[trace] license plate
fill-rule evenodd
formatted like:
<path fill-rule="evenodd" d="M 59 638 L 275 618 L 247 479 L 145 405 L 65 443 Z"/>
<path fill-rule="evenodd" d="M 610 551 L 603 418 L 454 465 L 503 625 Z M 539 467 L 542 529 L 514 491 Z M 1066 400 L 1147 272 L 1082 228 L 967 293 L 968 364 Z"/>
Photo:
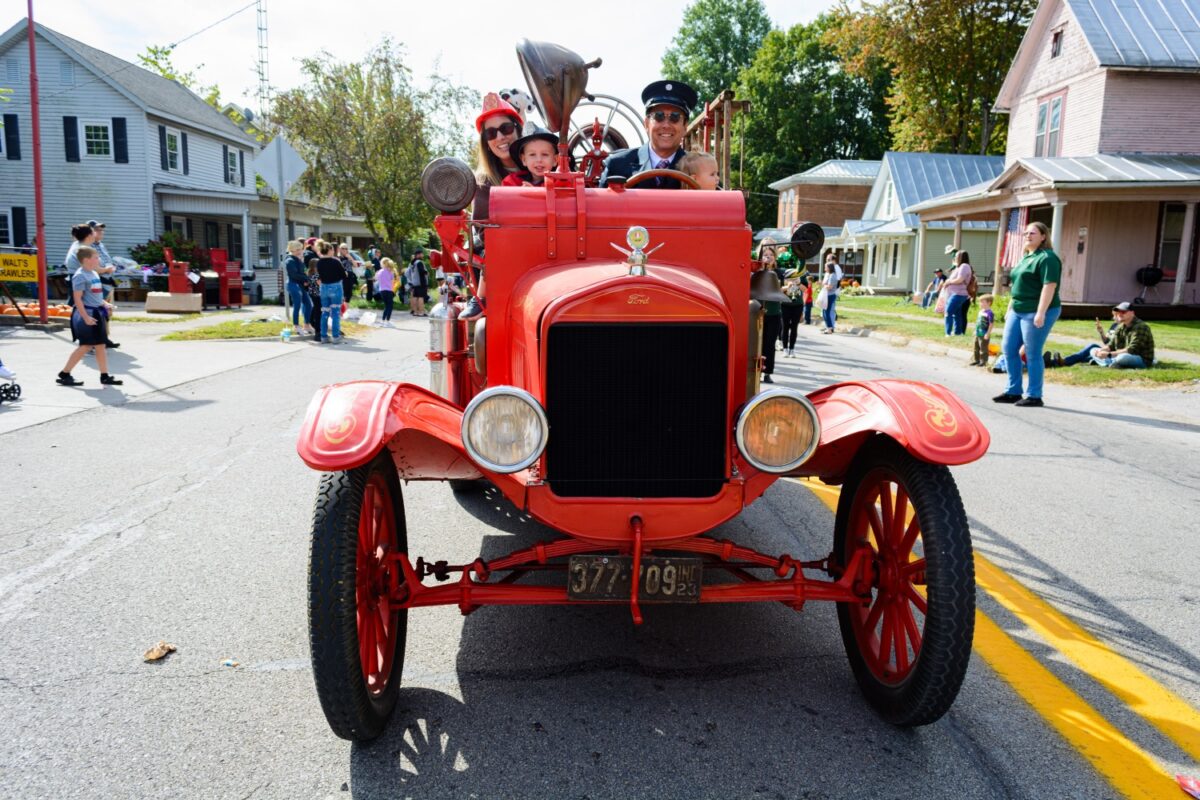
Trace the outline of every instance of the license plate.
<path fill-rule="evenodd" d="M 632 557 L 611 555 L 577 555 L 570 557 L 568 575 L 568 597 L 573 600 L 593 601 L 630 600 L 632 585 Z M 651 603 L 692 603 L 700 601 L 702 562 L 700 558 L 676 557 L 642 557 L 638 602 Z"/>

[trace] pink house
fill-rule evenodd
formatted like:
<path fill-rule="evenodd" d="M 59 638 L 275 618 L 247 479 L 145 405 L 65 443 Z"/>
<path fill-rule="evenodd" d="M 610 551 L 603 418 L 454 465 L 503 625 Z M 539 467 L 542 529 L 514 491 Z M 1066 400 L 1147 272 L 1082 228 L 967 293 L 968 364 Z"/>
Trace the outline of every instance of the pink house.
<path fill-rule="evenodd" d="M 1051 225 L 1054 248 L 1063 259 L 1062 297 L 1067 303 L 1106 304 L 1137 298 L 1149 303 L 1198 304 L 1197 257 L 1200 230 L 1200 4 L 1197 0 L 1043 0 L 1037 9 L 994 105 L 996 111 L 1010 115 L 1004 172 L 991 181 L 909 207 L 922 221 L 999 219 L 996 266 L 1001 275 L 1020 258 L 1020 230 L 1031 219 Z"/>

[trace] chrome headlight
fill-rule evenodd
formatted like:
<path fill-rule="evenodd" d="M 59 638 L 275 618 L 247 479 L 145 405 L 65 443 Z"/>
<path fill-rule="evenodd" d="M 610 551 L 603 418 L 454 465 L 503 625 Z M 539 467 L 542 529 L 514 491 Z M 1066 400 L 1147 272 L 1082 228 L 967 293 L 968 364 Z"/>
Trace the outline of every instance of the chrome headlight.
<path fill-rule="evenodd" d="M 756 395 L 743 409 L 736 424 L 736 444 L 743 456 L 757 469 L 771 473 L 785 473 L 801 465 L 814 453 L 820 437 L 820 425 L 815 408 L 805 396 L 794 390 L 783 388 L 774 388 Z"/>
<path fill-rule="evenodd" d="M 427 203 L 443 213 L 456 213 L 467 207 L 473 199 L 477 188 L 475 176 L 468 165 L 459 159 L 451 157 L 442 157 L 430 162 L 423 170 L 420 181 L 421 193 Z"/>
<path fill-rule="evenodd" d="M 511 473 L 527 468 L 538 459 L 545 448 L 548 436 L 548 422 L 545 412 L 535 398 L 526 391 L 511 386 L 497 386 L 483 391 L 472 400 L 464 411 L 461 426 L 461 436 L 468 453 L 476 463 L 492 472 Z"/>

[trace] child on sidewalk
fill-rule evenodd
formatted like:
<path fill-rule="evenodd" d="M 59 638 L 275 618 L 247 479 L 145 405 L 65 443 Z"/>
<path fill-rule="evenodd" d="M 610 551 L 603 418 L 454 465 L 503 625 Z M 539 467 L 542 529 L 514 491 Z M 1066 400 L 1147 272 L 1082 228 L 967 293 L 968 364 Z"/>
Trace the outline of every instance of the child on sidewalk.
<path fill-rule="evenodd" d="M 985 294 L 978 297 L 980 308 L 975 328 L 974 349 L 973 359 L 970 365 L 986 367 L 990 356 L 990 337 L 994 324 L 994 314 L 992 310 L 993 295 Z"/>
<path fill-rule="evenodd" d="M 717 161 L 712 154 L 703 152 L 692 152 L 683 157 L 680 161 L 678 166 L 679 170 L 692 177 L 702 190 L 719 190 L 719 177 Z"/>
<path fill-rule="evenodd" d="M 84 382 L 75 379 L 70 373 L 90 350 L 95 350 L 97 364 L 101 370 L 100 383 L 104 385 L 122 386 L 123 381 L 114 378 L 108 372 L 106 340 L 107 336 L 107 315 L 113 307 L 104 301 L 102 286 L 96 270 L 100 267 L 98 251 L 84 244 L 75 252 L 81 267 L 72 278 L 73 310 L 71 320 L 73 337 L 80 345 L 71 353 L 63 369 L 58 375 L 56 382 L 64 386 L 80 386 Z"/>

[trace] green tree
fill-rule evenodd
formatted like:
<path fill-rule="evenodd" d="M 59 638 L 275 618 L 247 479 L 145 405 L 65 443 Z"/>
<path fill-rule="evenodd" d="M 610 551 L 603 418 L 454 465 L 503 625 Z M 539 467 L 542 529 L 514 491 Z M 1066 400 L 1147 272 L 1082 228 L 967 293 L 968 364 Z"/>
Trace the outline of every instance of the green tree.
<path fill-rule="evenodd" d="M 312 196 L 333 198 L 342 208 L 364 216 L 366 225 L 393 257 L 395 247 L 420 227 L 427 226 L 435 212 L 426 205 L 420 193 L 420 174 L 430 159 L 448 154 L 466 158 L 469 141 L 458 121 L 468 117 L 477 95 L 436 75 L 423 87 L 416 86 L 398 48 L 386 37 L 359 62 L 341 63 L 325 52 L 301 61 L 307 84 L 276 96 L 271 119 L 283 129 L 309 166 L 300 184 Z"/>
<path fill-rule="evenodd" d="M 752 102 L 750 113 L 745 123 L 744 142 L 745 151 L 742 184 L 749 192 L 747 207 L 748 219 L 753 228 L 773 227 L 776 217 L 777 195 L 770 191 L 768 184 L 832 158 L 879 159 L 890 145 L 885 98 L 891 78 L 885 65 L 876 62 L 866 77 L 844 72 L 835 49 L 825 41 L 836 22 L 824 15 L 809 25 L 799 24 L 786 31 L 770 31 L 750 66 L 742 71 L 737 95 Z M 732 164 L 739 163 L 735 152 Z"/>
<path fill-rule="evenodd" d="M 710 102 L 724 89 L 733 88 L 742 69 L 751 63 L 764 38 L 772 28 L 762 0 L 695 0 L 684 11 L 682 23 L 662 61 L 663 76 L 685 81 L 696 89 L 702 102 Z"/>
<path fill-rule="evenodd" d="M 888 101 L 892 113 L 891 128 L 896 148 L 904 150 L 987 154 L 1003 152 L 1007 134 L 1006 118 L 998 118 L 990 111 L 1037 4 L 1037 0 L 884 0 L 863 4 L 862 11 L 853 11 L 844 0 L 836 13 L 840 23 L 828 41 L 837 48 L 848 70 L 861 74 L 871 64 L 882 60 L 892 65 L 894 79 Z"/>
<path fill-rule="evenodd" d="M 166 78 L 175 81 L 198 95 L 215 108 L 220 108 L 220 90 L 216 84 L 200 85 L 195 71 L 183 72 L 172 63 L 172 46 L 163 46 L 149 45 L 144 52 L 136 56 L 141 66 Z M 201 68 L 205 65 L 201 64 L 197 68 Z"/>

